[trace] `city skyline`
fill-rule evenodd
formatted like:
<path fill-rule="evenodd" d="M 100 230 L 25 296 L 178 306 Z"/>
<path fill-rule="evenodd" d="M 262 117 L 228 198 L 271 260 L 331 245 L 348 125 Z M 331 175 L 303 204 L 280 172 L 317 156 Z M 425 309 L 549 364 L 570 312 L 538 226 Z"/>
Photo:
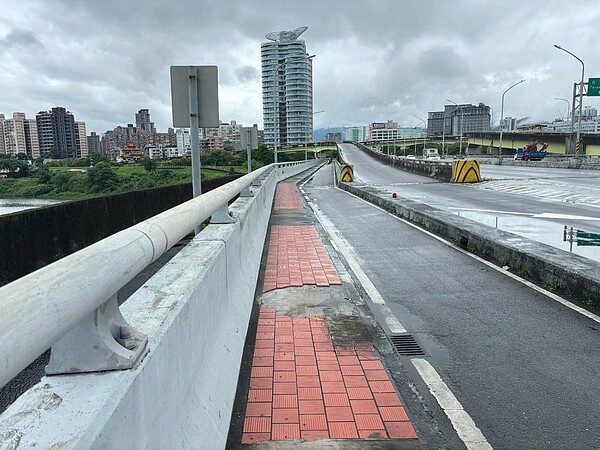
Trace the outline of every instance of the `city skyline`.
<path fill-rule="evenodd" d="M 504 113 L 509 116 L 545 122 L 565 114 L 567 106 L 555 97 L 571 99 L 573 86 L 581 77 L 581 66 L 575 58 L 553 47 L 555 43 L 579 56 L 585 63 L 585 78 L 600 76 L 600 49 L 595 45 L 600 6 L 579 0 L 572 2 L 547 1 L 484 3 L 465 0 L 454 2 L 400 3 L 389 0 L 374 4 L 330 2 L 325 10 L 320 2 L 280 4 L 271 0 L 262 1 L 260 6 L 235 1 L 232 8 L 219 8 L 205 1 L 131 3 L 137 19 L 145 27 L 133 34 L 127 16 L 115 14 L 119 3 L 113 0 L 97 3 L 79 3 L 75 9 L 68 0 L 49 3 L 33 0 L 24 4 L 13 4 L 0 18 L 0 112 L 23 111 L 31 118 L 37 111 L 63 104 L 88 124 L 88 131 L 103 133 L 120 123 L 131 123 L 130 112 L 149 107 L 158 130 L 171 127 L 169 65 L 212 64 L 219 66 L 221 119 L 262 126 L 262 107 L 260 45 L 266 33 L 305 25 L 309 27 L 304 36 L 315 58 L 313 71 L 314 109 L 325 111 L 315 117 L 315 128 L 350 126 L 390 119 L 409 127 L 419 124 L 413 116 L 425 117 L 428 112 L 442 109 L 448 98 L 459 104 L 483 102 L 491 107 L 495 126 L 499 122 L 502 91 L 520 79 L 527 81 L 507 94 Z M 600 106 L 598 98 L 584 98 L 584 105 Z M 203 27 L 196 27 L 196 17 L 202 17 Z M 189 38 L 189 29 L 194 29 L 194 39 Z"/>

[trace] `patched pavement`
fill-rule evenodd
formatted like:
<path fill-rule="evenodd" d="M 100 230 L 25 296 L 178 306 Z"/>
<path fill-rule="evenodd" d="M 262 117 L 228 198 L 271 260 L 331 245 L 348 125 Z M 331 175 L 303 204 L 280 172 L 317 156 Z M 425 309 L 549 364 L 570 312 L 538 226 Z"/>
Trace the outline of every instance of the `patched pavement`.
<path fill-rule="evenodd" d="M 381 352 L 392 353 L 393 349 L 355 290 L 351 278 L 329 243 L 321 238 L 316 220 L 305 206 L 294 182 L 283 182 L 278 184 L 257 292 L 257 304 L 251 321 L 227 448 L 287 448 L 291 445 L 309 448 L 421 448 L 414 427 L 388 368 L 384 364 Z"/>

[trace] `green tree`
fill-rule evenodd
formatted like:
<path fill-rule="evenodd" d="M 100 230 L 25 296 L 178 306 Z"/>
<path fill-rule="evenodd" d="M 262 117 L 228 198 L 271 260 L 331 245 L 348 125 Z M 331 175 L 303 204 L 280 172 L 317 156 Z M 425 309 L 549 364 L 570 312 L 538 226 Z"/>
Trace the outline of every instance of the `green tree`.
<path fill-rule="evenodd" d="M 87 171 L 87 180 L 92 189 L 96 192 L 109 192 L 114 190 L 118 187 L 119 180 L 117 175 L 107 162 L 100 162 L 95 167 L 91 168 Z"/>
<path fill-rule="evenodd" d="M 28 160 L 27 154 L 22 152 L 21 152 L 16 155 L 18 160 Z"/>
<path fill-rule="evenodd" d="M 141 160 L 141 164 L 144 169 L 148 172 L 152 172 L 156 170 L 157 166 L 157 163 L 152 159 L 148 157 L 146 157 Z"/>
<path fill-rule="evenodd" d="M 272 151 L 268 149 L 265 144 L 261 144 L 258 149 L 254 150 L 252 154 L 252 159 L 257 161 L 263 165 L 267 165 L 274 162 L 274 156 Z"/>
<path fill-rule="evenodd" d="M 36 169 L 36 177 L 39 183 L 44 184 L 45 184 L 49 183 L 52 178 L 52 175 L 49 168 L 47 166 L 41 165 Z"/>
<path fill-rule="evenodd" d="M 87 158 L 89 163 L 88 165 L 90 166 L 94 166 L 98 163 L 101 162 L 108 162 L 108 160 L 106 156 L 99 153 L 90 153 Z"/>

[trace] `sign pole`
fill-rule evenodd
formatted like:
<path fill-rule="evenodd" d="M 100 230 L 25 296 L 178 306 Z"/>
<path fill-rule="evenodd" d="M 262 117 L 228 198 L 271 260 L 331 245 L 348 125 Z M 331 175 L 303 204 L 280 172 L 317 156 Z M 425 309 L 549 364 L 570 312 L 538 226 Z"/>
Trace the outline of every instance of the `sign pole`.
<path fill-rule="evenodd" d="M 252 172 L 251 165 L 251 145 L 252 141 L 251 136 L 251 129 L 249 128 L 245 130 L 246 132 L 247 140 L 246 144 L 247 148 L 247 161 L 248 173 Z"/>
<path fill-rule="evenodd" d="M 197 68 L 191 65 L 188 70 L 189 79 L 188 83 L 189 103 L 190 125 L 190 137 L 192 164 L 192 177 L 193 197 L 201 196 L 201 170 L 199 140 L 199 114 L 197 76 Z M 200 226 L 195 229 L 196 236 L 201 231 Z"/>

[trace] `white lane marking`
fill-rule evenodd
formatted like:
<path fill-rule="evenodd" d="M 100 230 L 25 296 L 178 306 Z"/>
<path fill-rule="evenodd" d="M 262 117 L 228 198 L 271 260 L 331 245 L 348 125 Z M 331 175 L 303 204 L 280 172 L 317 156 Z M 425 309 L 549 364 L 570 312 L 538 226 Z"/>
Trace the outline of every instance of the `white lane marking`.
<path fill-rule="evenodd" d="M 569 220 L 573 220 L 594 221 L 600 221 L 600 217 L 595 217 L 583 216 L 563 214 L 547 213 L 543 213 L 537 214 L 531 217 L 538 218 L 560 219 Z"/>
<path fill-rule="evenodd" d="M 480 430 L 455 396 L 445 383 L 432 365 L 427 360 L 419 358 L 412 358 L 411 362 L 444 412 L 450 420 L 458 435 L 468 449 L 493 449 Z"/>
<path fill-rule="evenodd" d="M 529 213 L 518 212 L 508 211 L 488 210 L 488 209 L 467 208 L 455 207 L 449 207 L 447 208 L 451 210 L 468 211 L 477 212 L 488 213 L 492 213 L 503 214 L 514 215 L 533 216 L 533 214 Z"/>
<path fill-rule="evenodd" d="M 339 236 L 335 234 L 333 224 L 321 214 L 317 207 L 310 201 L 309 205 L 313 210 L 314 214 L 330 237 L 333 248 L 344 257 L 352 271 L 373 303 L 379 306 L 380 311 L 384 318 L 386 324 L 392 333 L 407 333 L 406 329 L 395 316 L 386 304 L 383 298 L 371 281 L 361 268 L 349 249 L 349 248 Z"/>
<path fill-rule="evenodd" d="M 339 189 L 353 197 L 378 209 L 393 218 L 406 224 L 451 247 L 465 255 L 470 257 L 507 276 L 521 283 L 559 303 L 581 314 L 600 324 L 600 317 L 572 303 L 567 300 L 532 283 L 478 256 L 473 254 L 430 232 L 406 220 L 396 216 L 389 212 L 349 192 Z"/>

